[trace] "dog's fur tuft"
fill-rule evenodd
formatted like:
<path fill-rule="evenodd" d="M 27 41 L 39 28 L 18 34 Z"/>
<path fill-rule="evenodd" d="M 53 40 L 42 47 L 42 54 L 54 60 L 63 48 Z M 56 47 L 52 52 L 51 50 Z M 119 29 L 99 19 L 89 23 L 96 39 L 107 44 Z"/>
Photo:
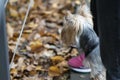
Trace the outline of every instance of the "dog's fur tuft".
<path fill-rule="evenodd" d="M 69 12 L 67 12 L 68 14 L 64 19 L 64 28 L 62 30 L 61 34 L 61 38 L 63 42 L 64 43 L 68 46 L 73 45 L 71 44 L 75 44 L 75 38 L 78 33 L 78 31 L 82 33 L 82 26 L 78 18 L 77 17 L 79 16 L 75 15 L 74 15 Z M 81 27 L 80 28 L 80 26 L 81 26 Z"/>

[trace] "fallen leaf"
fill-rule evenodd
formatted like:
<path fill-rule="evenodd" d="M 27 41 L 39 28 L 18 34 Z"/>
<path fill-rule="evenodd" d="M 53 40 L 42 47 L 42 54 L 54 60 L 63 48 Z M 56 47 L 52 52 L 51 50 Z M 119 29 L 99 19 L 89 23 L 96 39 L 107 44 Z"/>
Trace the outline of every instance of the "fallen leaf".
<path fill-rule="evenodd" d="M 32 33 L 32 30 L 25 30 L 22 32 L 28 34 Z"/>
<path fill-rule="evenodd" d="M 16 0 L 9 0 L 10 4 L 12 4 L 18 1 Z"/>
<path fill-rule="evenodd" d="M 22 36 L 23 37 L 26 39 L 30 36 L 29 35 L 28 33 L 23 33 Z"/>
<path fill-rule="evenodd" d="M 34 29 L 39 25 L 33 22 L 30 22 L 27 26 L 33 29 Z"/>
<path fill-rule="evenodd" d="M 39 40 L 34 41 L 30 42 L 31 51 L 34 52 L 39 51 L 41 47 L 42 48 L 43 47 L 43 43 Z"/>
<path fill-rule="evenodd" d="M 6 27 L 7 25 L 7 31 L 8 35 L 10 38 L 13 37 L 14 32 L 14 28 L 9 24 L 11 23 L 7 23 Z"/>
<path fill-rule="evenodd" d="M 61 73 L 63 73 L 67 71 L 68 71 L 69 67 L 68 69 L 69 65 L 68 67 L 68 61 L 63 61 L 57 64 L 57 65 L 59 68 Z"/>
<path fill-rule="evenodd" d="M 42 70 L 42 66 L 37 66 L 36 65 L 35 70 L 40 71 L 38 70 Z"/>
<path fill-rule="evenodd" d="M 51 33 L 46 33 L 45 36 L 50 36 L 56 39 L 57 40 L 59 40 L 59 36 L 57 34 Z"/>
<path fill-rule="evenodd" d="M 58 48 L 54 45 L 45 44 L 44 47 L 48 49 L 54 49 L 54 50 Z"/>
<path fill-rule="evenodd" d="M 45 50 L 41 52 L 40 56 L 45 57 L 51 58 L 51 57 L 55 56 L 55 54 L 53 50 Z"/>
<path fill-rule="evenodd" d="M 63 61 L 58 64 L 56 65 L 59 66 L 68 67 L 68 61 Z"/>
<path fill-rule="evenodd" d="M 77 56 L 78 52 L 78 50 L 76 49 L 72 49 L 71 54 L 71 56 Z"/>
<path fill-rule="evenodd" d="M 34 35 L 34 40 L 36 40 L 40 38 L 40 35 L 38 33 Z"/>
<path fill-rule="evenodd" d="M 36 70 L 32 70 L 28 73 L 32 76 L 33 76 L 38 73 L 37 72 Z"/>
<path fill-rule="evenodd" d="M 59 68 L 56 66 L 51 66 L 49 69 L 49 73 L 48 71 L 49 76 L 60 76 L 61 74 Z"/>
<path fill-rule="evenodd" d="M 18 13 L 15 9 L 11 8 L 8 10 L 10 10 L 10 14 L 11 16 L 16 18 L 17 16 L 18 18 Z"/>
<path fill-rule="evenodd" d="M 29 71 L 33 70 L 35 67 L 36 66 L 30 65 L 26 67 L 26 70 Z"/>
<path fill-rule="evenodd" d="M 60 56 L 55 56 L 51 58 L 51 59 L 53 63 L 54 64 L 64 61 L 64 57 Z"/>
<path fill-rule="evenodd" d="M 12 68 L 10 71 L 11 74 L 16 75 L 17 75 L 18 71 L 16 70 L 18 69 Z"/>

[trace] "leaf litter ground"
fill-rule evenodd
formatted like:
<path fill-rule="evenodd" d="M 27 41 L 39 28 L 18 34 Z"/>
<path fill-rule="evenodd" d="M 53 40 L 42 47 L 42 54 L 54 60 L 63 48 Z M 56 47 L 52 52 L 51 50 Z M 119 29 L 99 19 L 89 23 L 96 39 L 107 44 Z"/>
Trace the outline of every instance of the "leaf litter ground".
<path fill-rule="evenodd" d="M 60 33 L 63 26 L 63 18 L 65 14 L 66 10 L 70 10 L 72 12 L 74 11 L 74 7 L 73 9 L 75 3 L 79 3 L 79 1 L 75 0 L 76 1 L 68 0 L 34 0 L 34 4 L 31 9 L 28 17 L 27 20 L 24 31 L 23 32 L 18 49 L 17 48 L 17 53 L 14 60 L 14 65 L 13 63 L 11 70 L 10 68 L 11 80 L 69 80 L 70 73 L 69 72 L 69 68 L 67 64 L 67 61 L 72 57 L 77 55 L 78 53 L 76 49 L 72 48 L 68 48 L 62 47 L 60 36 Z M 7 5 L 6 14 L 7 26 L 8 40 L 9 48 L 10 62 L 11 60 L 16 43 L 19 35 L 23 20 L 25 16 L 29 2 L 28 0 L 10 0 L 9 4 Z"/>

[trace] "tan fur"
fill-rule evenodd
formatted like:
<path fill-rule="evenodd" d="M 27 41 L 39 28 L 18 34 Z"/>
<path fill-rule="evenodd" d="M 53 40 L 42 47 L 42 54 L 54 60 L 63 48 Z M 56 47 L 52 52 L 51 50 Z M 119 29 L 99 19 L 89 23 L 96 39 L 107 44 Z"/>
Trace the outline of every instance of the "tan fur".
<path fill-rule="evenodd" d="M 92 16 L 90 11 L 87 6 L 87 5 L 84 4 L 81 8 L 80 6 L 80 9 L 79 14 L 86 18 L 87 21 L 92 25 L 93 25 Z"/>
<path fill-rule="evenodd" d="M 92 17 L 91 12 L 89 7 L 88 9 L 88 6 L 85 0 L 80 0 L 81 2 L 81 4 L 79 8 L 78 14 L 79 14 L 84 17 L 85 17 L 86 20 L 92 25 L 93 25 Z M 89 2 L 89 1 L 88 0 L 88 2 Z"/>
<path fill-rule="evenodd" d="M 72 15 L 69 11 L 67 17 L 66 15 L 67 21 L 65 18 L 64 21 L 64 28 L 62 29 L 61 36 L 62 42 L 66 44 L 68 46 L 73 45 L 71 44 L 75 44 L 75 38 L 78 33 L 78 31 L 82 32 L 82 27 L 80 27 L 81 23 L 80 25 L 79 20 L 77 17 L 77 16 Z M 69 35 L 69 36 L 68 37 L 68 35 Z"/>

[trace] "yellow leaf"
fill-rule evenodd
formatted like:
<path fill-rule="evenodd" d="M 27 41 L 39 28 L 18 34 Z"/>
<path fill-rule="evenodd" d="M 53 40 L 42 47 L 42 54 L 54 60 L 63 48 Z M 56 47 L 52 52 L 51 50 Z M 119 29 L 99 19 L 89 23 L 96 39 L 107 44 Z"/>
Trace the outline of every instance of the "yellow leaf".
<path fill-rule="evenodd" d="M 23 37 L 26 39 L 29 37 L 29 34 L 25 33 L 23 33 L 22 36 Z"/>
<path fill-rule="evenodd" d="M 68 62 L 67 61 L 63 61 L 57 64 L 57 65 L 59 68 L 61 73 L 63 73 L 67 71 L 68 71 Z"/>
<path fill-rule="evenodd" d="M 59 68 L 56 66 L 51 66 L 49 69 L 49 73 L 48 71 L 49 76 L 60 76 L 61 74 Z"/>
<path fill-rule="evenodd" d="M 35 29 L 35 28 L 39 25 L 33 22 L 30 22 L 28 25 L 28 27 Z"/>
<path fill-rule="evenodd" d="M 13 37 L 14 32 L 14 28 L 8 23 L 7 24 L 7 31 L 8 35 L 10 38 Z"/>
<path fill-rule="evenodd" d="M 35 51 L 43 47 L 43 45 L 41 41 L 39 40 L 35 40 L 37 41 L 34 41 L 30 43 L 31 51 Z"/>
<path fill-rule="evenodd" d="M 77 56 L 78 52 L 77 49 L 72 49 L 71 54 L 71 56 Z"/>
<path fill-rule="evenodd" d="M 58 63 L 64 61 L 64 58 L 61 56 L 55 56 L 51 58 L 52 62 L 54 63 Z"/>
<path fill-rule="evenodd" d="M 45 33 L 42 35 L 40 36 L 48 36 L 52 37 L 57 40 L 59 39 L 59 36 L 57 34 L 49 33 Z"/>
<path fill-rule="evenodd" d="M 12 4 L 18 1 L 16 0 L 9 0 L 10 4 Z"/>
<path fill-rule="evenodd" d="M 36 66 L 35 68 L 38 72 L 38 70 L 42 70 L 42 66 Z"/>
<path fill-rule="evenodd" d="M 11 8 L 10 9 L 10 14 L 11 16 L 16 18 L 17 16 L 18 18 L 18 13 L 15 9 Z"/>
<path fill-rule="evenodd" d="M 56 65 L 59 66 L 60 68 L 60 66 L 64 67 L 68 67 L 68 62 L 67 61 L 63 61 L 58 64 Z"/>
<path fill-rule="evenodd" d="M 32 33 L 32 30 L 24 30 L 24 33 L 28 34 Z"/>
<path fill-rule="evenodd" d="M 10 71 L 11 74 L 16 75 L 18 71 L 16 70 L 18 69 L 12 68 Z"/>
<path fill-rule="evenodd" d="M 23 36 L 26 40 L 29 36 L 31 32 L 32 34 L 32 32 L 31 28 L 30 30 L 24 30 L 22 37 Z"/>

